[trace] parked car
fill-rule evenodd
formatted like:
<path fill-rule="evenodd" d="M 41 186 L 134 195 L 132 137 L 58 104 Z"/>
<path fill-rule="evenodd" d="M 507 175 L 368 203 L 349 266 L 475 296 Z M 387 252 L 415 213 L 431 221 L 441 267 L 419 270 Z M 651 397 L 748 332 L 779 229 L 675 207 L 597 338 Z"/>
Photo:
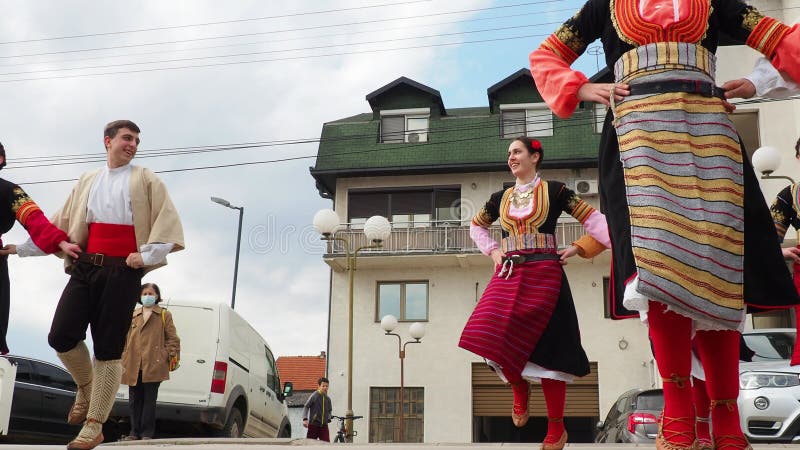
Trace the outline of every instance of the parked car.
<path fill-rule="evenodd" d="M 651 443 L 655 440 L 658 430 L 657 420 L 663 408 L 663 393 L 661 389 L 634 389 L 621 394 L 610 410 L 604 421 L 598 422 L 597 427 L 598 432 L 595 438 L 595 443 Z"/>
<path fill-rule="evenodd" d="M 221 437 L 291 437 L 291 428 L 284 396 L 291 395 L 291 384 L 287 383 L 286 392 L 282 389 L 273 353 L 264 338 L 241 316 L 224 303 L 213 304 L 190 301 L 171 301 L 162 305 L 170 310 L 181 342 L 180 368 L 170 374 L 170 380 L 161 383 L 156 406 L 157 436 L 202 436 L 209 435 Z M 122 384 L 110 417 L 119 424 L 119 434 L 125 434 L 129 428 L 128 386 Z"/>
<path fill-rule="evenodd" d="M 67 443 L 77 435 L 80 426 L 67 425 L 66 418 L 76 394 L 76 386 L 70 374 L 63 368 L 51 363 L 28 357 L 15 355 L 6 355 L 7 359 L 16 366 L 16 371 L 7 436 L 2 436 L 2 442 L 29 443 Z"/>
<path fill-rule="evenodd" d="M 750 441 L 771 442 L 800 442 L 800 366 L 790 366 L 789 363 L 796 340 L 796 329 L 759 329 L 743 333 L 746 345 L 755 352 L 752 362 L 740 362 L 740 394 L 738 400 L 742 428 Z"/>

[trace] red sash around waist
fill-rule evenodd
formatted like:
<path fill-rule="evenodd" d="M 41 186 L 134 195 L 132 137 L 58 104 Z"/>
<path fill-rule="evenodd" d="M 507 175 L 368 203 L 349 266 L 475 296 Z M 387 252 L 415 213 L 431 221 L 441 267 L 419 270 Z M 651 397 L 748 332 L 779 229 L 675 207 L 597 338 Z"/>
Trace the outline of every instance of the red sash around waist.
<path fill-rule="evenodd" d="M 131 253 L 137 252 L 137 247 L 134 227 L 131 225 L 125 225 L 101 223 L 91 223 L 89 226 L 89 234 L 86 252 L 91 253 L 99 253 L 109 256 L 126 257 Z"/>

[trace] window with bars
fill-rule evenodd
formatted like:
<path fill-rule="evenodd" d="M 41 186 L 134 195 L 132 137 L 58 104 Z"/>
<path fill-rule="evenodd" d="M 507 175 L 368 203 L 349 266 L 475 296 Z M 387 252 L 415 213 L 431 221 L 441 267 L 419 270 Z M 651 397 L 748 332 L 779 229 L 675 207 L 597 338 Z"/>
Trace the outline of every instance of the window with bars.
<path fill-rule="evenodd" d="M 399 115 L 387 115 L 381 117 L 381 142 L 388 143 L 409 143 L 428 142 L 429 115 L 409 114 L 408 115 L 401 114 Z"/>
<path fill-rule="evenodd" d="M 422 443 L 424 439 L 424 387 L 404 387 L 403 392 L 403 425 L 404 432 L 402 438 L 400 428 L 400 387 L 370 387 L 370 408 L 369 443 L 403 442 Z"/>
<path fill-rule="evenodd" d="M 544 103 L 540 104 L 512 105 L 501 105 L 502 138 L 513 138 L 522 136 L 535 137 L 540 137 L 553 136 L 553 120 L 551 110 Z"/>
<path fill-rule="evenodd" d="M 428 281 L 409 281 L 407 282 L 378 282 L 377 291 L 377 310 L 376 321 L 380 321 L 385 316 L 390 314 L 396 317 L 400 321 L 428 321 Z"/>

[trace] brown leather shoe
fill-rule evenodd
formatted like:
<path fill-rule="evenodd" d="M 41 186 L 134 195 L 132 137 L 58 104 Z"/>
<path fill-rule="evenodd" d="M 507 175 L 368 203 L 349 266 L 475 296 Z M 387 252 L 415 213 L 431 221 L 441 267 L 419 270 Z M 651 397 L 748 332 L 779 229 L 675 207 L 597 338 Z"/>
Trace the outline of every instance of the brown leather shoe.
<path fill-rule="evenodd" d="M 698 438 L 696 442 L 697 442 L 696 450 L 714 450 L 714 446 L 712 442 L 710 440 L 704 439 L 700 439 Z"/>
<path fill-rule="evenodd" d="M 78 425 L 84 422 L 87 416 L 89 406 L 90 392 L 85 392 L 87 389 L 91 392 L 91 387 L 92 381 L 82 386 L 78 387 L 78 391 L 76 394 L 75 400 L 68 413 L 67 422 L 70 425 Z M 81 398 L 80 402 L 78 399 L 79 395 Z"/>
<path fill-rule="evenodd" d="M 531 386 L 527 381 L 520 381 L 527 384 L 527 393 L 526 397 L 524 401 L 524 405 L 519 405 L 524 409 L 524 413 L 518 415 L 515 410 L 516 409 L 512 404 L 512 410 L 511 417 L 513 422 L 516 427 L 521 427 L 525 426 L 528 421 L 530 416 L 529 411 L 529 401 Z"/>
<path fill-rule="evenodd" d="M 657 450 L 698 450 L 698 442 L 695 440 L 689 445 L 678 444 L 669 442 L 664 438 L 663 434 L 659 433 L 656 438 L 655 442 L 655 446 Z"/>
<path fill-rule="evenodd" d="M 511 416 L 513 422 L 516 427 L 524 427 L 528 421 L 529 419 L 529 412 L 526 408 L 524 414 L 520 415 L 514 413 L 513 409 L 512 407 L 512 412 Z"/>
<path fill-rule="evenodd" d="M 77 441 L 77 439 L 72 441 L 67 444 L 67 450 L 89 450 L 93 449 L 102 443 L 105 439 L 101 431 L 94 439 L 90 441 Z"/>
<path fill-rule="evenodd" d="M 547 443 L 543 442 L 541 445 L 540 450 L 562 450 L 567 442 L 568 435 L 565 429 L 560 438 L 557 442 L 553 443 Z"/>
<path fill-rule="evenodd" d="M 104 442 L 104 436 L 101 430 L 95 437 L 90 440 L 79 440 L 80 435 L 71 441 L 67 445 L 67 450 L 89 450 L 93 449 L 99 445 Z M 87 419 L 87 422 L 101 423 L 93 419 Z"/>
<path fill-rule="evenodd" d="M 715 448 L 721 450 L 753 450 L 748 441 L 743 435 L 724 435 L 714 437 L 715 444 Z"/>

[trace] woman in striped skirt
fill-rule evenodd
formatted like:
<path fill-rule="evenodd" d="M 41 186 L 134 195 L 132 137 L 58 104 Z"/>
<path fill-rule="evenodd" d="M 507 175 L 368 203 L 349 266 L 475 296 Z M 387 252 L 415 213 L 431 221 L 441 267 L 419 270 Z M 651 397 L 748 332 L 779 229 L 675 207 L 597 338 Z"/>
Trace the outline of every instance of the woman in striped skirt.
<path fill-rule="evenodd" d="M 764 15 L 740 0 L 590 0 L 530 55 L 531 70 L 541 95 L 557 115 L 568 118 L 582 100 L 610 105 L 602 134 L 599 165 L 601 205 L 608 219 L 613 251 L 612 291 L 616 317 L 637 314 L 647 323 L 664 386 L 665 405 L 656 446 L 661 449 L 695 449 L 695 419 L 690 390 L 691 341 L 693 333 L 707 378 L 716 449 L 750 448 L 740 428 L 736 399 L 738 395 L 738 333 L 745 319 L 745 302 L 762 307 L 787 307 L 800 302 L 784 263 L 769 212 L 734 126 L 727 116 L 723 92 L 715 86 L 715 52 L 721 32 L 763 53 L 775 67 L 800 80 L 800 26 L 789 27 Z M 601 37 L 608 66 L 614 70 L 615 84 L 590 83 L 586 76 L 569 67 L 589 44 Z"/>
<path fill-rule="evenodd" d="M 568 437 L 563 422 L 566 383 L 589 373 L 588 359 L 581 345 L 577 317 L 567 279 L 561 266 L 567 258 L 576 254 L 589 258 L 597 254 L 610 245 L 605 217 L 582 200 L 562 183 L 542 180 L 536 171 L 544 155 L 540 142 L 522 137 L 511 142 L 508 152 L 508 165 L 516 180 L 515 186 L 494 193 L 482 209 L 472 220 L 470 235 L 481 251 L 495 262 L 494 275 L 463 330 L 459 346 L 484 358 L 512 388 L 514 395 L 512 419 L 516 426 L 523 427 L 528 419 L 529 380 L 541 381 L 548 412 L 548 432 L 542 445 L 543 450 L 562 449 Z M 554 232 L 562 210 L 578 219 L 590 233 L 562 251 L 558 251 Z M 502 229 L 502 242 L 498 244 L 491 237 L 487 228 L 499 218 Z"/>

